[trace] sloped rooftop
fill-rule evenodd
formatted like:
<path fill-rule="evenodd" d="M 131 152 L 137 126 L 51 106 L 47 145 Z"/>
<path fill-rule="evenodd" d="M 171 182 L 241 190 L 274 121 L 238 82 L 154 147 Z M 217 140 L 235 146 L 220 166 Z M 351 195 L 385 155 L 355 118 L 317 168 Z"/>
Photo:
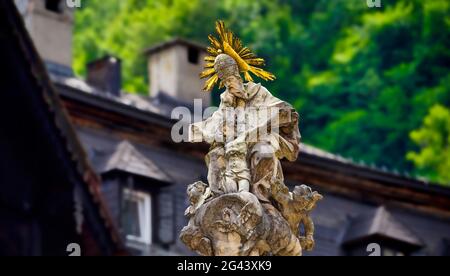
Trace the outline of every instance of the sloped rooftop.
<path fill-rule="evenodd" d="M 162 182 L 170 183 L 171 179 L 156 163 L 146 157 L 128 141 L 125 140 L 119 143 L 114 150 L 115 151 L 109 153 L 104 156 L 100 171 L 102 173 L 107 173 L 113 171 L 121 171 L 161 181 Z"/>
<path fill-rule="evenodd" d="M 400 242 L 410 246 L 419 248 L 423 245 L 420 239 L 393 216 L 384 206 L 381 206 L 376 209 L 372 210 L 366 214 L 360 216 L 352 221 L 344 238 L 344 243 L 349 244 L 375 236 Z"/>

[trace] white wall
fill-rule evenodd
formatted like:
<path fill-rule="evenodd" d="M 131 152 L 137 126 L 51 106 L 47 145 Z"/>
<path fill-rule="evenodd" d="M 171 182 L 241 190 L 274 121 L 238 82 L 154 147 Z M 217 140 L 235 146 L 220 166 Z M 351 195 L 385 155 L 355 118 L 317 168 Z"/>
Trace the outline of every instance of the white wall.
<path fill-rule="evenodd" d="M 203 69 L 204 59 L 206 52 L 201 51 L 199 55 L 199 59 L 197 64 L 193 64 L 188 61 L 188 47 L 183 44 L 175 44 L 154 53 L 150 54 L 149 59 L 148 66 L 150 85 L 150 96 L 157 96 L 159 92 L 164 92 L 169 95 L 185 102 L 192 104 L 194 99 L 202 99 L 205 107 L 210 105 L 210 93 L 206 93 L 202 91 L 204 80 L 200 80 L 199 75 Z"/>
<path fill-rule="evenodd" d="M 45 9 L 45 1 L 41 0 L 30 0 L 27 2 L 22 2 L 22 7 L 21 12 L 25 20 L 27 28 L 39 53 L 43 59 L 56 63 L 72 67 L 72 39 L 73 17 L 73 10 L 70 9 L 62 2 L 62 13 L 56 13 Z"/>

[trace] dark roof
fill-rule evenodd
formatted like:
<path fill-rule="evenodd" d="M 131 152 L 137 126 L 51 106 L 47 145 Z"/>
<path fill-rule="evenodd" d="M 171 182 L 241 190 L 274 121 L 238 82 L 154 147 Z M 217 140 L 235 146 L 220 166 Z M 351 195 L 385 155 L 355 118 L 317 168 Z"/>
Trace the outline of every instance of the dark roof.
<path fill-rule="evenodd" d="M 295 163 L 288 162 L 283 165 L 286 178 L 293 180 L 299 178 L 302 183 L 322 185 L 324 189 L 354 198 L 359 198 L 379 204 L 384 204 L 384 200 L 393 200 L 407 208 L 415 208 L 416 210 L 446 217 L 450 216 L 450 212 L 447 206 L 450 206 L 450 189 L 440 185 L 430 183 L 426 180 L 391 172 L 351 160 L 302 143 L 300 147 L 300 156 Z M 57 86 L 61 96 L 68 102 L 76 102 L 87 107 L 129 118 L 138 124 L 142 123 L 169 129 L 178 121 L 170 116 L 175 101 L 165 97 L 151 97 L 135 94 L 123 93 L 119 96 L 112 96 L 97 90 L 79 78 L 68 78 L 57 76 L 51 76 Z M 198 151 L 207 152 L 207 145 L 196 145 L 195 147 Z M 336 183 L 326 183 L 326 179 L 332 179 L 337 173 L 343 177 L 336 178 Z M 314 177 L 314 183 L 308 180 L 304 180 L 305 177 Z M 94 113 L 88 116 L 100 116 Z M 304 169 L 299 176 L 299 169 Z M 415 197 L 410 195 L 415 193 Z"/>
<path fill-rule="evenodd" d="M 379 168 L 375 166 L 369 166 L 363 163 L 357 163 L 350 159 L 339 156 L 308 145 L 303 144 L 300 148 L 300 155 L 304 155 L 297 160 L 297 162 L 307 163 L 314 166 L 318 166 L 335 171 L 338 171 L 346 174 L 360 177 L 364 179 L 372 180 L 381 183 L 387 184 L 401 188 L 408 188 L 419 192 L 423 192 L 431 194 L 439 195 L 450 198 L 450 188 L 440 185 L 436 183 L 432 183 L 428 180 L 424 178 L 417 178 L 407 174 L 401 174 L 397 172 L 391 172 L 384 168 Z"/>
<path fill-rule="evenodd" d="M 54 74 L 67 77 L 73 77 L 74 75 L 73 69 L 70 67 L 66 65 L 63 65 L 47 60 L 46 59 L 45 63 L 47 70 L 50 74 Z"/>
<path fill-rule="evenodd" d="M 96 228 L 96 231 L 100 231 L 110 237 L 108 241 L 101 241 L 112 244 L 113 253 L 123 254 L 123 247 L 120 236 L 114 225 L 100 194 L 100 179 L 91 167 L 72 125 L 47 73 L 44 63 L 39 56 L 25 27 L 22 19 L 15 6 L 14 1 L 0 1 L 0 19 L 9 31 L 2 33 L 2 43 L 6 50 L 13 49 L 19 57 L 14 60 L 14 65 L 6 63 L 3 67 L 10 68 L 16 68 L 22 78 L 26 78 L 26 87 L 17 87 L 14 97 L 24 96 L 28 100 L 33 102 L 35 108 L 39 107 L 46 114 L 41 121 L 43 131 L 52 132 L 57 138 L 53 141 L 54 148 L 62 148 L 59 158 L 71 161 L 67 163 L 67 177 L 70 182 L 74 181 L 80 187 L 87 205 L 95 207 L 90 209 L 91 213 L 89 219 L 93 221 L 99 221 L 100 228 Z M 19 112 L 29 114 L 25 109 L 29 106 L 24 103 Z M 76 174 L 76 179 L 71 179 L 70 172 Z M 22 128 L 31 127 L 27 125 Z M 37 117 L 38 113 L 33 115 Z"/>
<path fill-rule="evenodd" d="M 171 127 L 175 121 L 170 118 L 172 104 L 165 104 L 161 105 L 159 100 L 144 96 L 130 93 L 123 93 L 119 96 L 117 96 L 101 91 L 82 80 L 74 77 L 66 77 L 58 75 L 51 75 L 52 80 L 58 89 L 59 94 L 63 97 L 86 103 L 97 108 L 129 116 L 146 122 L 164 126 L 167 127 Z"/>
<path fill-rule="evenodd" d="M 187 154 L 179 153 L 158 147 L 155 147 L 135 142 L 133 146 L 142 156 L 144 158 L 157 165 L 165 175 L 169 178 L 172 183 L 177 183 L 185 185 L 194 182 L 206 174 L 206 167 L 203 160 L 199 160 Z M 93 164 L 99 173 L 105 168 L 105 160 L 104 156 L 114 151 L 121 143 L 121 138 L 110 135 L 100 130 L 84 128 L 78 128 L 78 134 L 80 139 L 93 156 Z"/>
<path fill-rule="evenodd" d="M 170 177 L 154 162 L 145 157 L 145 156 L 129 142 L 125 140 L 125 141 L 120 142 L 112 153 L 108 154 L 103 163 L 101 171 L 102 173 L 106 173 L 114 171 L 121 171 L 136 175 L 153 179 L 163 182 L 168 183 L 172 181 Z"/>
<path fill-rule="evenodd" d="M 352 244 L 373 237 L 378 237 L 406 244 L 412 247 L 420 248 L 422 245 L 422 241 L 400 222 L 396 220 L 394 216 L 383 206 L 364 214 L 357 218 L 352 220 L 344 239 L 344 244 Z"/>
<path fill-rule="evenodd" d="M 195 42 L 181 38 L 175 38 L 168 41 L 154 45 L 145 50 L 144 49 L 144 54 L 147 55 L 153 54 L 170 47 L 177 45 L 182 45 L 195 48 L 201 51 L 205 51 L 206 53 L 206 48 L 207 46 L 197 42 Z"/>
<path fill-rule="evenodd" d="M 186 105 L 187 104 L 165 95 L 160 95 L 154 98 L 137 94 L 123 93 L 119 96 L 114 96 L 103 92 L 91 86 L 84 81 L 74 77 L 67 77 L 52 75 L 52 79 L 59 89 L 60 94 L 64 97 L 74 99 L 94 105 L 100 108 L 128 115 L 128 116 L 151 123 L 155 123 L 163 126 L 170 127 L 177 121 L 170 118 L 171 112 L 174 106 Z M 300 155 L 313 157 L 308 161 L 304 158 L 299 158 L 299 161 L 306 162 L 319 162 L 322 166 L 324 162 L 328 163 L 332 166 L 338 166 L 352 174 L 382 182 L 389 182 L 399 186 L 410 187 L 419 190 L 450 195 L 450 189 L 437 185 L 432 184 L 428 180 L 420 178 L 415 178 L 409 175 L 391 172 L 384 168 L 379 168 L 373 165 L 369 165 L 325 151 L 309 145 L 303 144 L 300 149 Z"/>

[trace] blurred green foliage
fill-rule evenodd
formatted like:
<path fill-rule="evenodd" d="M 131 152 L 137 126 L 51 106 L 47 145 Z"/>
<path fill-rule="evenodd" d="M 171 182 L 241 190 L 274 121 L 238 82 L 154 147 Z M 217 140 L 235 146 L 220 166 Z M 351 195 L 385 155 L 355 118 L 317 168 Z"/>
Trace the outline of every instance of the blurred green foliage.
<path fill-rule="evenodd" d="M 411 139 L 421 147 L 420 152 L 409 152 L 407 156 L 408 159 L 413 161 L 419 169 L 428 172 L 429 177 L 434 181 L 438 181 L 449 186 L 450 184 L 450 110 L 440 105 L 434 105 L 431 109 L 429 113 L 424 119 L 422 127 L 412 132 L 411 133 Z"/>
<path fill-rule="evenodd" d="M 294 104 L 300 114 L 302 135 L 305 142 L 335 153 L 394 169 L 411 172 L 415 163 L 418 167 L 416 171 L 435 180 L 448 181 L 443 170 L 432 164 L 443 162 L 420 157 L 425 149 L 420 147 L 425 136 L 416 133 L 423 131 L 438 132 L 442 130 L 425 125 L 409 137 L 411 131 L 418 129 L 429 110 L 435 105 L 450 106 L 450 75 L 448 70 L 450 62 L 450 29 L 449 0 L 381 0 L 382 8 L 368 8 L 365 0 L 227 0 L 221 1 L 199 0 L 134 0 L 110 1 L 90 0 L 76 13 L 74 69 L 79 75 L 83 75 L 86 63 L 107 53 L 119 56 L 123 61 L 124 90 L 136 93 L 147 93 L 146 60 L 141 53 L 147 47 L 178 35 L 207 44 L 207 34 L 214 32 L 214 21 L 222 19 L 259 55 L 266 59 L 269 71 L 275 73 L 277 81 L 263 84 L 277 96 Z M 446 162 L 448 168 L 448 139 L 442 147 L 446 150 Z M 421 150 L 418 156 L 411 152 L 406 159 L 407 152 Z M 443 155 L 442 151 L 434 151 L 434 155 Z"/>

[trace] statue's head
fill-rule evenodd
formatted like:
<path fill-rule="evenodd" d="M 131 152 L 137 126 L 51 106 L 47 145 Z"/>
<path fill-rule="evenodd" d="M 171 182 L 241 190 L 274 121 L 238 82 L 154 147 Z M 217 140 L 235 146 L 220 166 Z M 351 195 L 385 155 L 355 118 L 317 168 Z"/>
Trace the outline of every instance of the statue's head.
<path fill-rule="evenodd" d="M 243 98 L 245 93 L 242 79 L 239 73 L 239 68 L 235 60 L 231 56 L 224 54 L 220 54 L 215 58 L 214 68 L 217 73 L 220 80 L 230 93 L 237 97 Z"/>
<path fill-rule="evenodd" d="M 308 212 L 315 208 L 317 202 L 323 198 L 323 196 L 319 194 L 319 193 L 315 191 L 313 192 L 310 187 L 306 186 L 307 185 L 303 185 L 299 186 L 296 186 L 293 191 L 292 193 L 294 202 L 296 203 L 296 206 L 295 206 L 298 211 L 304 211 Z"/>
<path fill-rule="evenodd" d="M 200 78 L 208 78 L 203 88 L 204 91 L 211 91 L 219 81 L 221 86 L 226 85 L 225 81 L 229 75 L 234 75 L 236 79 L 231 79 L 226 82 L 235 84 L 227 87 L 231 93 L 236 93 L 239 89 L 234 86 L 242 86 L 242 80 L 239 74 L 243 74 L 245 81 L 254 82 L 250 73 L 265 80 L 274 80 L 275 76 L 271 73 L 264 70 L 260 67 L 264 66 L 264 59 L 257 57 L 249 48 L 244 46 L 241 40 L 226 27 L 223 21 L 216 21 L 216 30 L 219 38 L 209 34 L 208 38 L 211 42 L 211 46 L 206 48 L 209 55 L 205 57 L 205 62 L 204 71 L 200 74 Z"/>
<path fill-rule="evenodd" d="M 189 197 L 191 204 L 195 205 L 199 200 L 200 198 L 205 192 L 208 186 L 208 185 L 200 181 L 198 181 L 194 183 L 189 185 L 187 189 L 187 193 Z"/>

